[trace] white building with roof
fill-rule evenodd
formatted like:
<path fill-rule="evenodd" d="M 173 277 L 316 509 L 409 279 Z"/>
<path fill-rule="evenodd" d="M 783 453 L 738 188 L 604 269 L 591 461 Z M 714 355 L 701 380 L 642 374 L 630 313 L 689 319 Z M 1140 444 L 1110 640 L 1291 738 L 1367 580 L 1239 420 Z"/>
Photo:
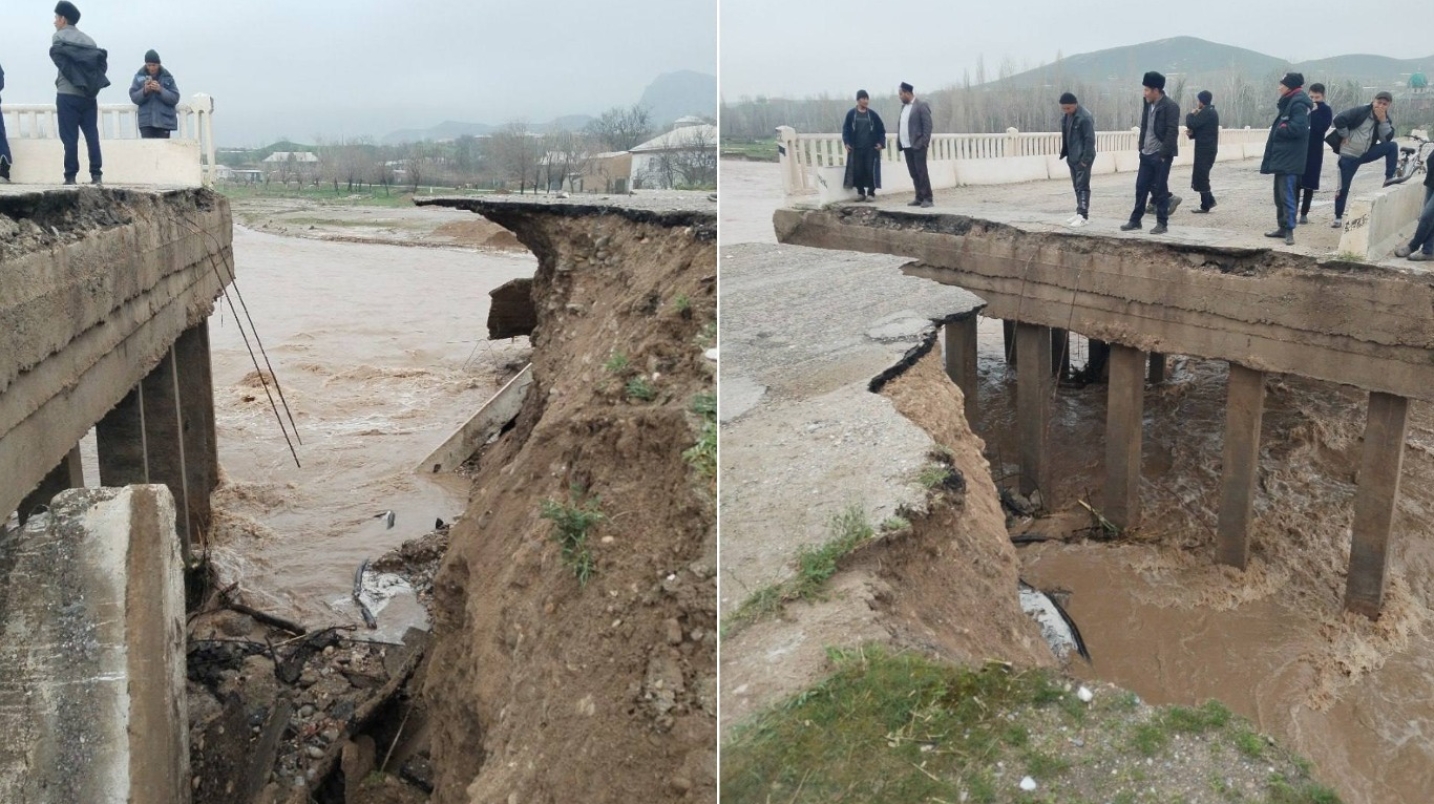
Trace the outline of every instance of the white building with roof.
<path fill-rule="evenodd" d="M 702 122 L 700 118 L 682 118 L 671 131 L 632 148 L 631 185 L 634 189 L 671 189 L 676 187 L 715 186 L 718 148 L 718 136 L 716 126 Z"/>

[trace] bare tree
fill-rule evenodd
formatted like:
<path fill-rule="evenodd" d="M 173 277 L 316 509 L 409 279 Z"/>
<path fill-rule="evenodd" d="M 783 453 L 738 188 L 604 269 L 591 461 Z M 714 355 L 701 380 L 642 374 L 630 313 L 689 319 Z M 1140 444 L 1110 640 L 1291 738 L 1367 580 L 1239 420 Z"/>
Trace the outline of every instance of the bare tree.
<path fill-rule="evenodd" d="M 511 121 L 491 135 L 488 141 L 489 155 L 495 162 L 504 180 L 517 180 L 521 194 L 530 184 L 536 191 L 540 171 L 542 167 L 542 140 L 529 134 L 527 121 Z"/>
<path fill-rule="evenodd" d="M 647 140 L 653 128 L 649 110 L 637 103 L 628 108 L 613 107 L 588 124 L 587 132 L 611 151 L 627 151 Z"/>
<path fill-rule="evenodd" d="M 554 187 L 553 178 L 557 179 L 556 188 L 562 189 L 565 182 L 569 190 L 575 191 L 573 180 L 574 176 L 584 173 L 593 161 L 593 143 L 586 137 L 573 131 L 560 131 L 549 134 L 545 139 L 544 146 L 545 178 L 550 189 Z"/>

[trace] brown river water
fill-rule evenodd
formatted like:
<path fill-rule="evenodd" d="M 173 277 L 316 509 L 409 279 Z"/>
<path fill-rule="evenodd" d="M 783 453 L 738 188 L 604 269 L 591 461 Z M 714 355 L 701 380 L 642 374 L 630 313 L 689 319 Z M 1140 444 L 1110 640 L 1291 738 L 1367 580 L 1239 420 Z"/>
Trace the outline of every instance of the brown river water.
<path fill-rule="evenodd" d="M 1379 804 L 1434 801 L 1434 540 L 1434 415 L 1426 403 L 1413 404 L 1384 610 L 1378 623 L 1342 612 L 1342 604 L 1366 393 L 1293 377 L 1273 377 L 1267 389 L 1250 567 L 1244 573 L 1213 564 L 1226 368 L 1222 362 L 1172 358 L 1167 383 L 1146 390 L 1141 532 L 1123 544 L 1050 542 L 1021 548 L 1024 580 L 1043 588 L 1070 590 L 1068 610 L 1082 632 L 1094 661 L 1073 665 L 1073 673 L 1118 683 L 1151 702 L 1192 705 L 1215 697 L 1315 763 L 1317 776 L 1349 802 Z M 1104 452 L 1105 385 L 1058 389 L 1053 429 L 1058 517 L 1082 528 L 1078 498 L 1099 504 Z M 771 212 L 781 204 L 777 166 L 726 160 L 721 164 L 721 242 L 772 241 Z M 975 424 L 998 476 L 1014 471 L 1014 374 L 1005 371 L 999 322 L 982 319 L 979 357 L 981 420 Z"/>
<path fill-rule="evenodd" d="M 437 517 L 451 522 L 466 506 L 469 482 L 455 475 L 418 475 L 416 466 L 495 392 L 504 378 L 527 358 L 527 340 L 486 342 L 487 292 L 508 280 L 533 274 L 537 261 L 530 255 L 452 249 L 327 242 L 272 235 L 236 226 L 234 244 L 238 284 L 283 390 L 303 444 L 294 444 L 302 467 L 296 467 L 237 326 L 241 321 L 222 302 L 210 320 L 220 460 L 224 481 L 215 497 L 216 518 L 211 550 L 225 582 L 240 581 L 248 604 L 316 626 L 361 623 L 351 597 L 355 569 L 363 561 L 433 529 Z M 424 616 L 409 596 L 380 614 L 378 638 L 393 639 Z M 394 511 L 393 528 L 377 514 Z"/>

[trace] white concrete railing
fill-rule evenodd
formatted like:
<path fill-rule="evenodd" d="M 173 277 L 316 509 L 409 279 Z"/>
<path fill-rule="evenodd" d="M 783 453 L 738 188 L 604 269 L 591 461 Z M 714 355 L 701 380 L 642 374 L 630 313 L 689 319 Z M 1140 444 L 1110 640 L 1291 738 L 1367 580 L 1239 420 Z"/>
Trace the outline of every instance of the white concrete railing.
<path fill-rule="evenodd" d="M 1068 177 L 1068 168 L 1060 158 L 1061 132 L 1021 132 L 1009 128 L 1005 134 L 934 134 L 928 152 L 928 169 L 934 189 L 980 184 L 1000 184 Z M 787 197 L 815 196 L 821 204 L 852 198 L 855 192 L 841 188 L 847 153 L 839 133 L 802 134 L 787 126 L 777 128 L 780 160 Z M 1096 132 L 1097 152 L 1092 174 L 1138 171 L 1138 127 L 1127 131 Z M 1268 133 L 1265 129 L 1221 129 L 1218 162 L 1262 156 Z M 897 135 L 889 134 L 881 159 L 893 168 L 883 169 L 883 186 L 890 191 L 914 189 L 897 148 Z M 1174 164 L 1186 164 L 1192 159 L 1193 143 L 1182 134 L 1180 153 Z"/>
<path fill-rule="evenodd" d="M 212 184 L 216 161 L 212 122 L 214 103 L 212 96 L 201 93 L 176 106 L 179 128 L 166 140 L 142 140 L 138 128 L 138 108 L 131 104 L 100 104 L 98 125 L 105 165 L 105 178 L 117 183 Z M 15 157 L 13 179 L 18 183 L 52 183 L 62 164 L 53 158 L 59 145 L 58 114 L 55 104 L 7 104 L 0 107 L 5 124 L 6 134 Z M 80 147 L 81 170 L 87 167 L 83 138 Z"/>

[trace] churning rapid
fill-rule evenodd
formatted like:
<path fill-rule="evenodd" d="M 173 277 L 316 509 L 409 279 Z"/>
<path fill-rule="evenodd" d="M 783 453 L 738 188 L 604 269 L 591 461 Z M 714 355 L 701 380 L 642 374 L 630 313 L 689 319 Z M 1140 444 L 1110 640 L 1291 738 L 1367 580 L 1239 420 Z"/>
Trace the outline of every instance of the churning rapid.
<path fill-rule="evenodd" d="M 1428 801 L 1434 782 L 1434 628 L 1434 418 L 1427 403 L 1413 402 L 1383 615 L 1377 623 L 1343 611 L 1342 602 L 1367 394 L 1352 389 L 1293 377 L 1273 376 L 1267 385 L 1250 566 L 1244 573 L 1213 563 L 1224 418 L 1226 365 L 1222 362 L 1172 358 L 1168 382 L 1146 388 L 1142 476 L 1143 528 L 1120 542 L 1048 542 L 1020 548 L 1025 580 L 1040 587 L 1071 590 L 1068 610 L 1080 627 L 1094 662 L 1072 670 L 1121 684 L 1153 703 L 1193 704 L 1216 697 L 1316 763 L 1316 777 L 1336 787 L 1347 802 Z M 1064 536 L 1091 522 L 1078 499 L 1098 505 L 1104 475 L 1105 385 L 1057 389 L 1051 432 L 1058 513 L 1033 527 Z M 981 420 L 975 425 L 998 480 L 1015 473 L 1015 375 L 1006 371 L 999 321 L 982 320 L 979 363 Z M 722 242 L 774 241 L 770 213 L 781 204 L 781 175 L 776 164 L 722 162 Z"/>
<path fill-rule="evenodd" d="M 219 451 L 224 482 L 216 495 L 212 553 L 224 583 L 239 581 L 249 604 L 313 625 L 362 622 L 351 596 L 355 571 L 362 561 L 432 529 L 438 517 L 449 522 L 467 506 L 468 482 L 460 477 L 415 475 L 416 465 L 526 361 L 527 339 L 489 344 L 485 325 L 491 289 L 513 278 L 531 275 L 536 264 L 531 255 L 304 240 L 236 228 L 234 242 L 238 283 L 296 421 L 301 444 L 294 445 L 303 468 L 296 467 L 235 320 L 222 300 L 211 323 Z M 423 616 L 419 608 L 395 606 L 379 615 L 379 638 L 395 638 Z M 392 528 L 381 512 L 394 511 Z"/>

